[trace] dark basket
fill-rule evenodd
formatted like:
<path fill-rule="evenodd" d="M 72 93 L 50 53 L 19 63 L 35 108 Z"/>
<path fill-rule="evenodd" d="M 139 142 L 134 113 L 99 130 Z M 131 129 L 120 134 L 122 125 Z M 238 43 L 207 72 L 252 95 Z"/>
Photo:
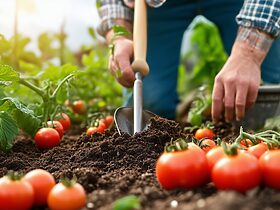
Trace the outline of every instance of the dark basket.
<path fill-rule="evenodd" d="M 257 100 L 254 106 L 247 110 L 245 117 L 242 121 L 236 123 L 237 126 L 242 126 L 246 129 L 254 129 L 254 130 L 262 128 L 264 126 L 266 119 L 278 116 L 280 115 L 280 85 L 264 85 L 266 86 L 261 86 L 259 89 Z"/>

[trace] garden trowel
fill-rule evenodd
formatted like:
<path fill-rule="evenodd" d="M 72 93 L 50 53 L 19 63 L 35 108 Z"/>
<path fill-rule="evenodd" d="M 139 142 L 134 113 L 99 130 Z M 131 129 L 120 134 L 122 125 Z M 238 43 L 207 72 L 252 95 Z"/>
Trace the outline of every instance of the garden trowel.
<path fill-rule="evenodd" d="M 114 116 L 115 122 L 119 133 L 128 133 L 132 135 L 136 133 L 140 132 L 146 129 L 150 123 L 150 119 L 156 115 L 148 111 L 143 110 L 143 95 L 142 91 L 143 85 L 142 81 L 143 77 L 148 75 L 149 71 L 149 67 L 146 61 L 147 41 L 147 8 L 145 0 L 135 0 L 134 19 L 133 33 L 134 55 L 134 60 L 132 64 L 132 68 L 135 73 L 135 80 L 133 90 L 133 108 L 127 107 L 121 107 L 116 110 Z"/>

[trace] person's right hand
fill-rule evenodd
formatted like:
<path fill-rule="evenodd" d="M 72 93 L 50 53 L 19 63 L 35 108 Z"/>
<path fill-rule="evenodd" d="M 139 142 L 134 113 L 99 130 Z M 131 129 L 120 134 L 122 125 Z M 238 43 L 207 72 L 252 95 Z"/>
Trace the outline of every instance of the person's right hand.
<path fill-rule="evenodd" d="M 110 55 L 109 62 L 109 69 L 112 75 L 116 78 L 119 83 L 125 87 L 132 87 L 135 79 L 134 73 L 131 66 L 131 62 L 133 58 L 133 41 L 125 37 L 118 37 L 114 42 L 114 48 L 113 53 L 114 54 Z"/>

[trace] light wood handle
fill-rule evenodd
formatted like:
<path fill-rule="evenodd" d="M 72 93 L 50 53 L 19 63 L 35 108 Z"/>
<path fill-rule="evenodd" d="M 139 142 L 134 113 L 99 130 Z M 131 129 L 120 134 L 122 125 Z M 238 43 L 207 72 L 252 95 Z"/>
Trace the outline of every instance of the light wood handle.
<path fill-rule="evenodd" d="M 145 0 L 135 0 L 134 18 L 133 33 L 134 54 L 134 62 L 132 63 L 132 67 L 134 72 L 140 72 L 142 76 L 146 76 L 149 72 L 149 67 L 147 63 L 146 62 L 147 42 L 147 6 Z"/>

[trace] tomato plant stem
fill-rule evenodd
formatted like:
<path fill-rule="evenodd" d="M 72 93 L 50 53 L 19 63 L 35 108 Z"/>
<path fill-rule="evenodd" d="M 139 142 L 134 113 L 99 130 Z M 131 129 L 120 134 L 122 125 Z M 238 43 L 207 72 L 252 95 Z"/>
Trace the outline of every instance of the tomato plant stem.
<path fill-rule="evenodd" d="M 21 78 L 20 78 L 19 82 L 21 82 L 19 83 L 29 88 L 35 92 L 42 97 L 44 97 L 45 94 L 44 91 L 40 88 L 25 80 Z"/>

